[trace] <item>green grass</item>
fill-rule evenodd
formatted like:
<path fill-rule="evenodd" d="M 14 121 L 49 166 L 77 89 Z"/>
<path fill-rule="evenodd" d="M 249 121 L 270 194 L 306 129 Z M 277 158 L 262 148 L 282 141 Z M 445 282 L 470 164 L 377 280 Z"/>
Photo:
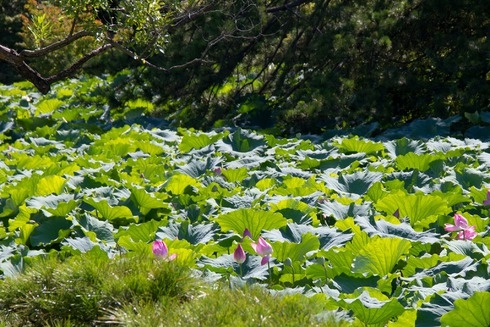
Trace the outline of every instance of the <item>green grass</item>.
<path fill-rule="evenodd" d="M 224 284 L 205 284 L 203 280 L 192 276 L 192 270 L 176 262 L 160 260 L 141 254 L 127 254 L 112 260 L 101 254 L 91 254 L 74 256 L 62 261 L 57 258 L 44 259 L 37 261 L 23 273 L 13 278 L 8 278 L 0 282 L 0 326 L 91 326 L 98 325 L 139 326 L 298 326 L 347 326 L 346 322 L 337 322 L 332 318 L 320 320 L 315 317 L 325 311 L 324 302 L 299 294 L 284 296 L 278 296 L 256 286 L 231 289 Z"/>

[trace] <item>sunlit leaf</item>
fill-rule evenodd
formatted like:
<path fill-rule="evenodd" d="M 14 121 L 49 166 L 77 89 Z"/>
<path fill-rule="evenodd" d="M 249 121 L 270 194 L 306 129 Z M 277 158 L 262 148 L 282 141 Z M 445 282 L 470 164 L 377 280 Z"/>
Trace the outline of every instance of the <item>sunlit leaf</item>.
<path fill-rule="evenodd" d="M 285 218 L 290 219 L 297 223 L 305 223 L 315 218 L 316 220 L 316 216 L 313 217 L 312 213 L 314 211 L 312 207 L 303 202 L 296 200 L 292 199 L 288 199 L 279 202 L 275 204 L 271 204 L 271 212 L 278 212 L 282 214 Z"/>
<path fill-rule="evenodd" d="M 109 221 L 120 220 L 130 222 L 137 222 L 138 218 L 134 216 L 129 208 L 125 206 L 112 206 L 108 204 L 107 200 L 103 200 L 98 202 L 92 199 L 86 199 L 83 201 L 90 205 L 105 219 Z"/>
<path fill-rule="evenodd" d="M 273 256 L 282 262 L 287 258 L 290 258 L 293 262 L 297 261 L 304 262 L 307 253 L 316 251 L 319 247 L 319 241 L 317 237 L 311 234 L 304 234 L 302 238 L 300 243 L 284 242 L 275 242 L 272 244 L 273 250 L 274 248 Z"/>
<path fill-rule="evenodd" d="M 412 152 L 411 152 L 404 155 L 400 155 L 396 157 L 395 161 L 398 167 L 401 171 L 408 170 L 416 169 L 423 172 L 427 171 L 430 167 L 430 163 L 441 158 L 439 155 L 427 154 L 422 154 L 418 155 Z"/>
<path fill-rule="evenodd" d="M 154 209 L 163 208 L 167 208 L 168 204 L 161 199 L 159 199 L 150 194 L 143 189 L 135 189 L 137 188 L 131 190 L 131 199 L 140 207 L 140 211 L 144 214 L 148 213 L 149 210 Z"/>
<path fill-rule="evenodd" d="M 379 211 L 384 212 L 388 214 L 392 214 L 398 210 L 399 214 L 399 217 L 409 217 L 411 226 L 426 226 L 437 219 L 437 215 L 444 215 L 451 212 L 451 208 L 448 206 L 446 201 L 440 197 L 428 194 L 423 194 L 419 193 L 415 194 L 408 194 L 398 191 L 384 197 L 375 204 L 375 208 Z"/>
<path fill-rule="evenodd" d="M 222 138 L 225 134 L 209 134 L 201 133 L 199 134 L 195 133 L 191 133 L 183 132 L 185 133 L 179 145 L 179 150 L 184 153 L 188 152 L 193 149 L 197 150 L 214 143 L 218 140 Z"/>
<path fill-rule="evenodd" d="M 36 115 L 44 114 L 48 114 L 51 113 L 59 108 L 64 102 L 58 99 L 54 98 L 55 99 L 46 99 L 40 102 L 36 105 Z"/>
<path fill-rule="evenodd" d="M 51 175 L 53 176 L 48 176 L 41 179 L 39 181 L 37 185 L 37 189 L 36 194 L 42 196 L 48 195 L 50 194 L 54 194 L 58 195 L 61 194 L 65 185 L 66 181 L 65 179 L 61 177 L 56 175 Z"/>
<path fill-rule="evenodd" d="M 245 179 L 248 175 L 248 170 L 245 166 L 240 168 L 234 169 L 223 169 L 222 172 L 223 176 L 225 177 L 227 181 L 232 183 L 236 182 L 240 182 Z"/>
<path fill-rule="evenodd" d="M 355 153 L 359 152 L 370 153 L 374 153 L 386 149 L 382 143 L 377 143 L 367 140 L 361 139 L 356 137 L 354 138 L 347 138 L 343 139 L 341 143 L 337 146 L 345 153 L 350 153 L 354 152 Z"/>
<path fill-rule="evenodd" d="M 356 273 L 365 273 L 382 276 L 386 275 L 392 272 L 393 269 L 402 256 L 407 253 L 411 246 L 410 242 L 404 239 L 398 238 L 376 238 L 371 241 L 360 251 L 358 256 L 355 257 L 353 264 L 352 271 Z"/>
<path fill-rule="evenodd" d="M 246 228 L 249 230 L 254 240 L 257 240 L 263 230 L 279 229 L 287 224 L 287 220 L 279 213 L 273 213 L 269 211 L 265 211 L 246 208 L 248 209 L 240 209 L 220 215 L 215 221 L 220 225 L 222 231 L 226 232 L 231 230 L 241 235 L 242 235 Z"/>
<path fill-rule="evenodd" d="M 393 317 L 401 315 L 405 310 L 396 298 L 389 299 L 382 294 L 371 289 L 370 291 L 364 291 L 356 297 L 351 299 L 344 299 L 343 301 L 347 304 L 347 308 L 353 311 L 357 318 L 367 325 L 374 324 L 384 324 Z"/>
<path fill-rule="evenodd" d="M 200 183 L 195 179 L 187 175 L 183 174 L 177 174 L 172 176 L 165 182 L 164 187 L 167 191 L 173 193 L 171 194 L 177 195 L 184 194 L 188 188 L 189 187 L 200 187 Z"/>

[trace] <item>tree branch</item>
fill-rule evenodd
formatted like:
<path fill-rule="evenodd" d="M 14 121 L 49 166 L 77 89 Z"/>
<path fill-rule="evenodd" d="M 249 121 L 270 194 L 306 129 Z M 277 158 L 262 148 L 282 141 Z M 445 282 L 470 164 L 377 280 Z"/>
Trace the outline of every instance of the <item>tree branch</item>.
<path fill-rule="evenodd" d="M 24 77 L 35 85 L 35 86 L 41 93 L 46 94 L 50 89 L 50 83 L 36 71 L 29 66 L 24 60 L 22 56 L 16 51 L 7 47 L 0 45 L 0 60 L 4 60 L 13 65 L 16 70 Z"/>
<path fill-rule="evenodd" d="M 92 51 L 80 59 L 71 66 L 69 68 L 65 69 L 58 73 L 47 78 L 46 77 L 46 81 L 51 84 L 58 81 L 68 77 L 81 68 L 87 61 L 96 56 L 104 52 L 113 47 L 113 44 L 104 44 L 104 45 Z"/>
<path fill-rule="evenodd" d="M 82 31 L 72 34 L 68 36 L 64 39 L 60 41 L 51 44 L 45 47 L 35 50 L 24 50 L 20 52 L 20 56 L 25 58 L 36 57 L 41 57 L 46 55 L 56 50 L 60 49 L 73 42 L 80 38 L 93 35 L 87 31 L 83 30 Z"/>
<path fill-rule="evenodd" d="M 310 0 L 298 0 L 287 3 L 283 5 L 270 8 L 267 8 L 266 11 L 268 13 L 275 13 L 281 11 L 291 10 L 293 8 L 301 5 L 309 1 Z"/>
<path fill-rule="evenodd" d="M 0 45 L 0 60 L 3 60 L 11 64 L 21 75 L 34 84 L 34 85 L 43 95 L 49 92 L 51 84 L 55 82 L 63 79 L 71 75 L 82 67 L 82 65 L 92 58 L 113 47 L 113 44 L 106 44 L 92 51 L 80 59 L 71 66 L 58 73 L 47 78 L 44 77 L 26 63 L 25 58 L 22 54 L 24 51 L 20 53 L 7 47 Z M 86 35 L 85 33 L 77 33 L 76 38 L 68 38 L 39 50 L 33 51 L 28 51 L 29 53 L 34 54 L 33 57 L 38 56 L 40 53 L 45 54 L 64 46 L 67 39 L 75 40 Z"/>

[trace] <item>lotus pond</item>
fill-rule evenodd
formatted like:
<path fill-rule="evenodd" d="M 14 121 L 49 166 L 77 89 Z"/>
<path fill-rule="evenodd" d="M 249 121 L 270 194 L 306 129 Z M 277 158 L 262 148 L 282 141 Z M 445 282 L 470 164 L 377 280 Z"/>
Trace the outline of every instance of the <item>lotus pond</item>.
<path fill-rule="evenodd" d="M 67 82 L 58 85 L 50 96 L 42 97 L 23 83 L 0 88 L 1 141 L 0 184 L 0 273 L 4 281 L 17 278 L 27 267 L 42 263 L 41 258 L 52 257 L 65 258 L 98 254 L 117 261 L 132 253 L 145 253 L 162 264 L 185 266 L 206 283 L 220 282 L 234 289 L 257 285 L 276 296 L 296 294 L 320 304 L 325 314 L 340 321 L 380 326 L 490 326 L 490 255 L 489 200 L 490 174 L 490 140 L 477 134 L 488 127 L 479 127 L 464 135 L 451 135 L 451 127 L 461 119 L 416 121 L 405 127 L 374 135 L 368 126 L 346 134 L 305 135 L 287 139 L 238 128 L 223 129 L 207 132 L 172 127 L 164 121 L 144 116 L 154 108 L 144 100 L 129 102 L 116 114 L 101 120 L 108 110 L 97 91 L 104 80 L 88 79 L 83 82 Z"/>

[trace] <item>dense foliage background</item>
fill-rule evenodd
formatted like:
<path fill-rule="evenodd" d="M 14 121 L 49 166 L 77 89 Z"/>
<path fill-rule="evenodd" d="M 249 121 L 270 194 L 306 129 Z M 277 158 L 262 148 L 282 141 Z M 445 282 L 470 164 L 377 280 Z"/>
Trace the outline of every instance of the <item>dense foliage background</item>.
<path fill-rule="evenodd" d="M 149 57 L 152 63 L 163 67 L 184 66 L 164 72 L 134 64 L 131 58 L 115 50 L 98 58 L 86 67 L 86 72 L 94 74 L 119 72 L 122 68 L 130 68 L 121 78 L 122 84 L 108 93 L 113 99 L 112 106 L 119 106 L 133 97 L 145 97 L 156 104 L 160 115 L 171 116 L 178 125 L 206 128 L 235 124 L 247 127 L 271 128 L 278 133 L 303 132 L 316 133 L 329 128 L 346 127 L 376 121 L 387 127 L 425 117 L 435 116 L 443 118 L 453 115 L 489 110 L 490 102 L 489 63 L 490 5 L 488 1 L 458 1 L 449 3 L 438 0 L 386 1 L 382 0 L 354 1 L 317 0 L 292 2 L 239 0 L 227 2 L 207 1 L 192 1 L 203 9 L 193 16 L 170 24 L 166 32 L 165 49 Z M 69 26 L 59 24 L 60 11 L 46 1 L 30 1 L 24 10 L 25 1 L 16 0 L 1 3 L 0 30 L 9 32 L 0 34 L 0 43 L 18 47 L 34 45 L 28 27 L 42 10 L 53 23 L 50 38 L 60 38 Z M 36 68 L 48 70 L 57 65 L 61 66 L 73 60 L 86 45 L 74 45 L 54 58 L 39 58 Z M 15 78 L 6 67 L 1 66 L 0 82 L 8 83 Z M 129 11 L 136 3 L 126 0 L 118 3 L 121 12 Z M 23 27 L 16 15 L 22 12 L 25 16 Z"/>

